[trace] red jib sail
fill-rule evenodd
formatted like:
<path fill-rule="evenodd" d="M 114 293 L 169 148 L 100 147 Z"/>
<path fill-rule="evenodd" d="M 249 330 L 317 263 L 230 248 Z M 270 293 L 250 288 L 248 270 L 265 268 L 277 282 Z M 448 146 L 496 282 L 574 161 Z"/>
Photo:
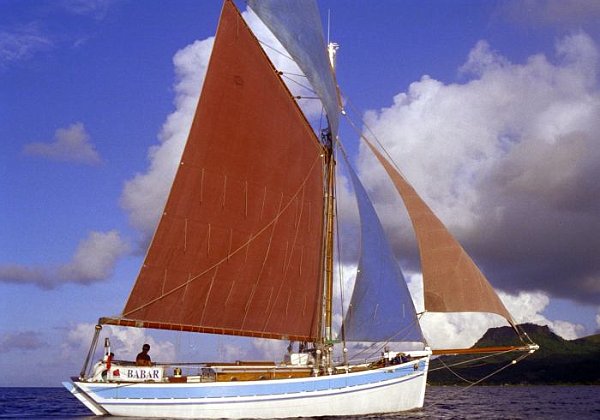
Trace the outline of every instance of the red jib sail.
<path fill-rule="evenodd" d="M 183 155 L 163 214 L 140 273 L 120 319 L 103 319 L 103 323 L 248 336 L 312 340 L 318 338 L 322 285 L 323 191 L 323 149 L 296 103 L 237 10 L 230 2 L 225 2 L 201 96 Z"/>
<path fill-rule="evenodd" d="M 425 311 L 434 312 L 489 312 L 503 316 L 514 327 L 514 322 L 510 314 L 488 281 L 463 248 L 411 186 L 383 155 L 369 142 L 363 139 L 382 165 L 399 193 L 405 205 L 414 228 L 419 248 L 423 278 Z"/>

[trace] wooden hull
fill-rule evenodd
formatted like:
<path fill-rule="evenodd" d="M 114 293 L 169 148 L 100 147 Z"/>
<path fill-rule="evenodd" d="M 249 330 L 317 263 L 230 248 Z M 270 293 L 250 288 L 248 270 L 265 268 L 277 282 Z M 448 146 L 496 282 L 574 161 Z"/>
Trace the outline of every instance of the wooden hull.
<path fill-rule="evenodd" d="M 349 415 L 360 415 L 398 412 L 417 409 L 423 405 L 429 358 L 425 357 L 417 361 L 360 372 L 344 373 L 328 376 L 252 381 L 193 383 L 96 383 L 75 380 L 71 383 L 65 383 L 66 387 L 96 415 L 186 418 L 274 418 Z"/>

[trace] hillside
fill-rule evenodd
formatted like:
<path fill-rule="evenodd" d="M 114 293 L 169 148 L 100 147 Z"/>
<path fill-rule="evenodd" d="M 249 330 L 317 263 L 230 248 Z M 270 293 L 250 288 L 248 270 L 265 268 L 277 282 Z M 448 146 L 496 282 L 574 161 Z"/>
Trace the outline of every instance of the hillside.
<path fill-rule="evenodd" d="M 573 340 L 566 340 L 553 333 L 548 327 L 531 324 L 519 325 L 540 348 L 537 352 L 515 365 L 503 370 L 485 381 L 484 384 L 600 384 L 600 334 Z M 507 355 L 496 356 L 454 367 L 453 372 L 470 381 L 476 381 L 488 375 L 518 357 L 519 353 L 511 353 Z M 444 356 L 437 360 L 432 360 L 428 382 L 432 384 L 467 384 L 447 369 L 436 370 L 444 364 L 450 366 L 459 362 L 479 358 L 484 355 L 473 356 Z M 511 345 L 520 345 L 511 327 L 502 327 L 489 329 L 473 347 L 481 347 Z"/>

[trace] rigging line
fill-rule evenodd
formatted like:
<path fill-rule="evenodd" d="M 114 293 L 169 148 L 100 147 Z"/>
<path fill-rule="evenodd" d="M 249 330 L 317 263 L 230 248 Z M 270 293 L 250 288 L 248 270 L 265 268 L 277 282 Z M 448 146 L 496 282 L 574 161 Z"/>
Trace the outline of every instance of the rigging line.
<path fill-rule="evenodd" d="M 378 352 L 390 343 L 391 341 L 399 336 L 406 331 L 410 329 L 414 325 L 418 323 L 416 316 L 411 323 L 400 330 L 383 342 L 374 342 L 368 347 L 358 352 L 358 353 L 353 356 L 357 357 L 362 354 L 374 347 L 380 343 L 384 343 L 378 347 L 376 350 L 371 353 L 371 356 Z"/>
<path fill-rule="evenodd" d="M 518 358 L 509 362 L 509 363 L 501 367 L 495 371 L 484 377 L 474 382 L 463 388 L 459 389 L 456 393 L 451 396 L 456 397 L 457 395 L 486 380 L 493 376 L 512 365 L 516 364 L 530 355 L 529 352 L 522 355 Z M 444 401 L 440 401 L 427 405 L 429 406 L 433 406 L 444 403 Z"/>
<path fill-rule="evenodd" d="M 535 343 L 529 336 L 525 330 L 517 325 L 515 328 L 519 334 L 518 335 L 522 342 L 526 342 L 524 341 L 521 335 L 522 333 L 529 342 L 529 344 L 531 344 L 535 345 Z"/>
<path fill-rule="evenodd" d="M 408 182 L 406 177 L 395 161 L 391 156 L 370 127 L 363 119 L 359 117 L 361 121 L 372 136 L 376 143 L 382 150 L 385 155 L 393 166 L 409 185 L 413 186 Z M 369 139 L 364 135 L 362 130 L 359 130 L 355 123 L 351 119 L 347 112 L 343 112 L 342 115 L 346 116 L 348 121 L 351 126 L 355 131 L 359 137 L 368 143 L 370 143 Z M 344 97 L 346 98 L 346 102 L 350 107 L 353 112 L 358 115 L 358 112 L 348 97 Z"/>
<path fill-rule="evenodd" d="M 363 124 L 375 141 L 379 146 L 395 168 L 397 170 L 404 176 L 401 171 L 399 167 L 375 134 L 368 124 L 363 120 L 365 119 L 359 118 Z M 348 97 L 346 97 L 346 102 L 350 107 L 353 112 L 358 115 L 358 112 Z M 368 140 L 365 136 L 361 134 L 361 138 Z"/>
<path fill-rule="evenodd" d="M 307 172 L 307 175 L 303 181 L 287 203 L 275 217 L 253 235 L 245 242 L 232 252 L 227 254 L 226 256 L 209 267 L 200 273 L 192 277 L 187 281 L 178 286 L 166 293 L 151 300 L 140 306 L 122 314 L 124 318 L 128 315 L 145 308 L 154 303 L 176 292 L 207 273 L 229 260 L 230 257 L 236 254 L 246 247 L 276 222 L 292 203 L 298 194 L 302 191 L 312 174 L 317 162 L 321 161 L 321 155 L 318 153 L 310 168 Z"/>
<path fill-rule="evenodd" d="M 330 42 L 330 35 L 331 17 L 331 11 L 332 10 L 328 9 L 327 24 L 327 44 L 331 43 Z"/>
<path fill-rule="evenodd" d="M 261 40 L 257 39 L 260 44 L 272 50 L 277 53 L 290 60 L 293 62 L 295 62 L 292 57 L 280 50 L 272 46 Z"/>
<path fill-rule="evenodd" d="M 281 71 L 277 71 L 280 76 L 292 82 L 305 89 L 306 89 L 314 94 L 316 94 L 316 92 L 310 87 L 297 81 Z"/>
<path fill-rule="evenodd" d="M 286 71 L 281 70 L 277 70 L 280 74 L 281 75 L 285 74 L 287 75 L 299 77 L 306 78 L 307 80 L 307 76 L 303 74 L 299 73 L 294 73 Z"/>
<path fill-rule="evenodd" d="M 512 352 L 516 351 L 518 350 L 513 349 L 512 350 L 508 350 L 501 352 L 490 354 L 475 358 L 462 361 L 450 365 L 448 366 L 453 367 L 465 364 L 472 362 L 476 362 L 488 358 L 499 356 Z M 430 366 L 429 372 L 443 369 L 445 367 L 431 368 Z M 442 362 L 441 358 L 437 358 L 433 360 L 438 360 Z"/>
<path fill-rule="evenodd" d="M 468 384 L 473 384 L 473 381 L 471 381 L 463 377 L 457 373 L 450 367 L 446 365 L 443 361 L 444 360 L 440 360 L 440 363 L 451 373 L 458 378 L 465 382 L 470 383 Z"/>
<path fill-rule="evenodd" d="M 384 147 L 382 145 L 380 141 L 374 136 L 375 141 L 380 147 L 388 158 L 389 161 L 406 181 L 406 177 Z M 344 113 L 351 127 L 361 139 L 369 143 L 371 143 L 369 140 L 357 126 L 347 113 Z M 372 132 L 365 123 L 365 127 L 372 133 Z"/>

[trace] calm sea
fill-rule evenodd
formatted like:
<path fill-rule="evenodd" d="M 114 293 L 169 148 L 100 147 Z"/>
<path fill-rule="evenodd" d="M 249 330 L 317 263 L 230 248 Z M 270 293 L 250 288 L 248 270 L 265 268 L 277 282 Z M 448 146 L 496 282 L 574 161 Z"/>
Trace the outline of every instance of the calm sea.
<path fill-rule="evenodd" d="M 546 419 L 566 419 L 570 420 L 589 419 L 600 419 L 600 386 L 482 386 L 465 389 L 457 387 L 428 387 L 425 406 L 422 410 L 408 413 L 382 416 L 370 416 L 371 419 L 383 418 L 388 419 L 525 419 L 529 420 Z M 95 419 L 67 390 L 60 388 L 0 388 L 0 418 L 42 418 Z"/>

